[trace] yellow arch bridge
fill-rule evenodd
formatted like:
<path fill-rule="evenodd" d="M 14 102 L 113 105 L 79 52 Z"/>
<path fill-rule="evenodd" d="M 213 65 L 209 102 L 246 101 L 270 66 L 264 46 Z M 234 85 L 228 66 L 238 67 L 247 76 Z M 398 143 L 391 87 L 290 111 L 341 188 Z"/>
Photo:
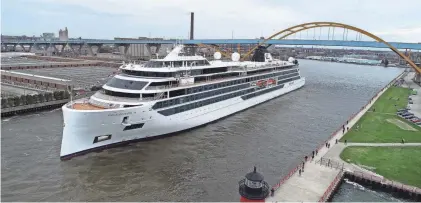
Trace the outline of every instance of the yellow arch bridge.
<path fill-rule="evenodd" d="M 289 36 L 302 31 L 315 28 L 328 27 L 334 27 L 348 29 L 360 33 L 369 37 L 388 46 L 391 50 L 397 54 L 403 59 L 419 74 L 421 74 L 421 68 L 419 67 L 410 59 L 407 56 L 400 52 L 397 49 L 387 42 L 379 37 L 369 32 L 359 28 L 349 25 L 340 23 L 332 22 L 309 22 L 311 23 L 306 23 L 294 26 L 280 31 L 272 35 L 261 42 L 256 46 L 248 51 L 248 52 L 240 58 L 243 60 L 249 58 L 252 52 L 264 44 L 268 41 L 275 38 L 279 39 L 279 40 L 287 38 Z M 227 53 L 221 52 L 225 56 L 229 56 Z"/>

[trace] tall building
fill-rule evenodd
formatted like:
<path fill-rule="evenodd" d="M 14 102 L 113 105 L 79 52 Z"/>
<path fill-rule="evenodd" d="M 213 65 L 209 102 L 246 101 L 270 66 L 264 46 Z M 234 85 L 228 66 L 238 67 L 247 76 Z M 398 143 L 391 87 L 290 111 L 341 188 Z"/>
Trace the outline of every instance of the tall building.
<path fill-rule="evenodd" d="M 65 41 L 69 40 L 68 31 L 67 27 L 66 26 L 64 30 L 60 29 L 59 32 L 59 40 Z M 59 50 L 63 49 L 62 48 L 62 45 L 58 45 L 57 48 Z M 67 50 L 71 49 L 68 47 L 63 48 L 66 50 Z"/>
<path fill-rule="evenodd" d="M 64 30 L 60 29 L 59 32 L 59 40 L 64 40 L 64 41 L 69 39 L 68 34 L 68 30 L 66 26 Z"/>

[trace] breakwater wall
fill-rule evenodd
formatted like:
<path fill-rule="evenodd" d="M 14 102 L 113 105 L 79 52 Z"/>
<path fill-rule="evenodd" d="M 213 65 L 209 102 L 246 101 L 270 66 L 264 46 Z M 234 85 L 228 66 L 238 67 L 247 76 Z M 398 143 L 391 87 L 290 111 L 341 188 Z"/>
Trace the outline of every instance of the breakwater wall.
<path fill-rule="evenodd" d="M 14 107 L 2 108 L 1 111 L 1 117 L 6 117 L 15 115 L 19 114 L 23 114 L 37 111 L 42 110 L 51 109 L 60 107 L 71 100 L 67 99 L 64 99 L 62 100 L 57 100 L 39 103 L 27 105 L 23 105 Z"/>

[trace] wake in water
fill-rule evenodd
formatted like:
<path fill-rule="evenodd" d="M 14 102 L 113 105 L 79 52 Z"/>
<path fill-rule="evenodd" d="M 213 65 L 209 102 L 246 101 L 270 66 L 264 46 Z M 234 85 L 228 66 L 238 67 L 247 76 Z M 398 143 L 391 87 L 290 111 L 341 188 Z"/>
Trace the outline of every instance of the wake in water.
<path fill-rule="evenodd" d="M 344 179 L 346 183 L 350 184 L 354 186 L 354 188 L 356 188 L 360 190 L 364 191 L 367 189 L 365 187 L 359 184 L 348 180 L 349 179 Z"/>
<path fill-rule="evenodd" d="M 54 112 L 62 109 L 59 107 L 58 108 L 48 111 L 49 112 Z"/>
<path fill-rule="evenodd" d="M 30 113 L 32 114 L 20 115 L 16 115 L 3 119 L 2 122 L 6 122 L 17 119 L 24 119 L 29 118 L 33 116 L 39 116 L 42 114 L 36 113 Z"/>
<path fill-rule="evenodd" d="M 392 196 L 391 194 L 383 192 L 378 192 L 365 187 L 357 183 L 351 181 L 347 179 L 344 179 L 344 181 L 348 184 L 355 186 L 353 187 L 359 190 L 372 193 L 375 196 L 380 198 L 384 200 L 390 201 L 391 200 L 395 202 L 405 202 L 401 200 L 403 199 L 399 199 Z"/>
<path fill-rule="evenodd" d="M 11 120 L 19 116 L 13 116 L 2 120 L 2 121 L 6 122 Z"/>

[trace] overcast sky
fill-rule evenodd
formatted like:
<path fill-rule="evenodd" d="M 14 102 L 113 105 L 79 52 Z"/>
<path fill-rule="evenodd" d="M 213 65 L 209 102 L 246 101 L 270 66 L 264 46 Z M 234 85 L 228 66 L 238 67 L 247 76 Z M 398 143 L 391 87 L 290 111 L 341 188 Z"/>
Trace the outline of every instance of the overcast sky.
<path fill-rule="evenodd" d="M 413 42 L 421 42 L 421 0 L 296 0 L 290 1 L 270 0 L 152 0 L 1 0 L 1 33 L 8 35 L 39 35 L 44 32 L 54 32 L 58 36 L 58 30 L 67 26 L 69 30 L 69 37 L 96 38 L 111 39 L 115 37 L 137 37 L 144 36 L 174 38 L 187 38 L 189 30 L 190 12 L 195 12 L 195 38 L 253 38 L 270 35 L 277 31 L 302 23 L 318 21 L 333 21 L 352 25 L 366 30 L 378 35 L 388 41 Z M 357 35 L 350 33 L 349 39 L 355 39 Z M 306 38 L 309 34 L 305 31 L 301 37 Z M 336 30 L 336 38 L 343 38 L 338 36 L 340 31 Z M 316 33 L 310 30 L 310 36 Z M 327 28 L 321 31 L 327 33 Z"/>

